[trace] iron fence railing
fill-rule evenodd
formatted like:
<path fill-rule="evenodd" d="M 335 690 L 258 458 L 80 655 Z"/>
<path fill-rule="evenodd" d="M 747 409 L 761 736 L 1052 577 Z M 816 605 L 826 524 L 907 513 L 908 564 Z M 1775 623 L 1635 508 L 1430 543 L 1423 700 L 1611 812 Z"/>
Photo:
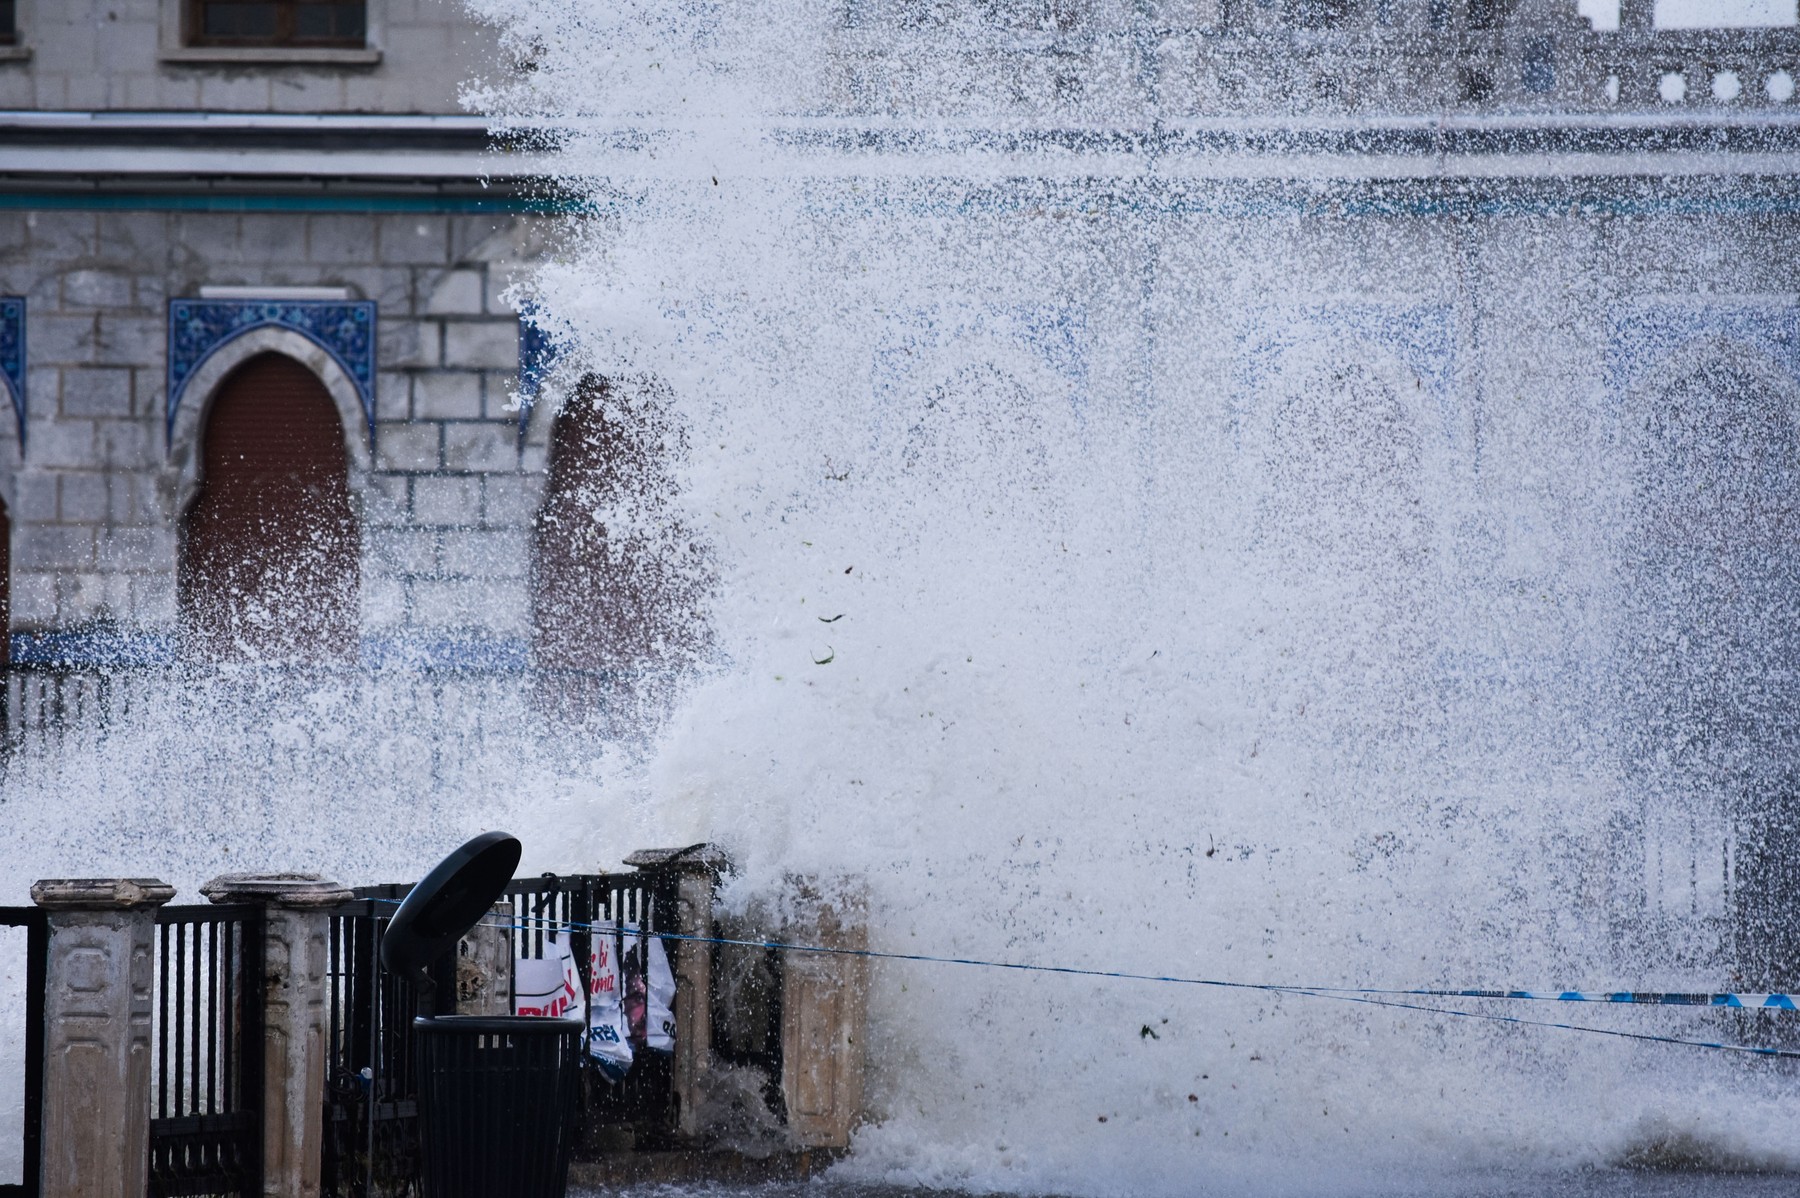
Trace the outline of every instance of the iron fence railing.
<path fill-rule="evenodd" d="M 381 969 L 379 951 L 387 924 L 410 887 L 403 884 L 357 888 L 352 899 L 329 912 L 329 1043 L 323 1172 L 324 1193 L 332 1198 L 401 1198 L 418 1193 L 420 1171 L 412 1020 L 417 1014 L 448 1012 L 455 998 L 455 960 L 447 956 L 434 971 L 431 994 Z M 503 895 L 514 903 L 514 918 L 503 921 L 510 959 L 544 956 L 546 935 L 566 929 L 584 983 L 588 980 L 591 939 L 596 929 L 615 938 L 615 952 L 627 925 L 650 934 L 668 930 L 675 908 L 675 875 L 646 871 L 632 874 L 552 876 L 514 880 Z M 596 1070 L 584 1070 L 582 1112 L 583 1141 L 591 1144 L 599 1130 L 628 1127 L 641 1145 L 673 1135 L 676 1110 L 671 1062 L 663 1054 L 645 1053 L 622 1082 L 606 1082 Z M 679 949 L 667 942 L 672 958 Z"/>
<path fill-rule="evenodd" d="M 380 965 L 380 946 L 387 924 L 408 887 L 380 886 L 357 889 L 355 898 L 329 913 L 327 1010 L 328 1048 L 322 1182 L 324 1194 L 342 1198 L 384 1198 L 417 1193 L 420 1173 L 412 1019 L 421 1012 L 421 994 L 412 982 L 386 973 Z"/>
<path fill-rule="evenodd" d="M 0 668 L 0 747 L 14 750 L 41 745 L 71 729 L 96 726 L 123 714 L 114 688 L 118 676 L 112 671 L 82 671 L 13 664 Z"/>
<path fill-rule="evenodd" d="M 153 963 L 156 996 L 152 1035 L 152 1105 L 150 1129 L 149 1198 L 189 1198 L 196 1195 L 260 1195 L 262 1188 L 263 1098 L 264 910 L 256 905 L 167 906 L 158 911 Z"/>
<path fill-rule="evenodd" d="M 37 1198 L 41 1191 L 41 1145 L 43 1086 L 45 1063 L 45 996 L 47 977 L 48 924 L 41 907 L 0 907 L 0 927 L 17 930 L 7 941 L 23 951 L 23 1000 L 19 1007 L 24 1017 L 20 1036 L 12 1042 L 20 1046 L 21 1121 L 18 1144 L 18 1180 L 0 1182 L 0 1198 Z"/>
<path fill-rule="evenodd" d="M 514 880 L 505 893 L 514 903 L 515 920 L 508 933 L 513 959 L 543 957 L 545 935 L 558 928 L 570 928 L 570 945 L 585 986 L 591 984 L 592 935 L 610 935 L 614 960 L 625 962 L 627 928 L 649 935 L 675 931 L 677 875 L 669 871 L 653 870 L 625 874 L 546 876 Z M 672 1059 L 663 1053 L 638 1052 L 626 1077 L 616 1082 L 605 1080 L 596 1069 L 587 1070 L 582 1091 L 584 1139 L 577 1142 L 591 1144 L 607 1129 L 628 1129 L 638 1145 L 650 1146 L 672 1137 L 678 1116 Z M 686 944 L 666 939 L 663 944 L 673 970 Z"/>
<path fill-rule="evenodd" d="M 194 760 L 216 760 L 232 769 L 283 768 L 303 772 L 316 767 L 323 746 L 291 730 L 313 726 L 323 705 L 343 722 L 390 730 L 382 754 L 357 757 L 353 768 L 410 783 L 425 775 L 442 782 L 516 753 L 522 743 L 547 734 L 560 738 L 602 736 L 645 709 L 646 696 L 668 691 L 667 679 L 644 672 L 546 670 L 512 664 L 417 668 L 394 666 L 296 668 L 167 664 L 74 665 L 17 662 L 0 666 L 0 772 L 55 760 L 61 753 L 167 740 L 169 727 L 205 726 L 216 731 L 211 739 L 179 742 Z"/>
<path fill-rule="evenodd" d="M 152 955 L 151 1092 L 147 1198 L 256 1195 L 263 1187 L 265 909 L 255 904 L 166 906 L 157 913 Z M 328 913 L 327 1060 L 322 1189 L 333 1198 L 404 1198 L 418 1193 L 420 1170 L 412 1019 L 430 1004 L 448 1011 L 455 994 L 455 958 L 438 963 L 431 992 L 381 969 L 381 939 L 408 885 L 365 887 Z M 634 873 L 524 878 L 510 883 L 505 892 L 515 914 L 499 921 L 511 961 L 544 955 L 551 931 L 567 934 L 585 983 L 595 934 L 609 936 L 616 959 L 625 959 L 626 936 L 674 932 L 678 879 L 675 872 L 651 869 Z M 0 1198 L 39 1198 L 48 926 L 41 908 L 0 908 L 0 926 L 24 932 L 21 1178 L 0 1184 Z M 642 1051 L 623 1081 L 607 1081 L 598 1069 L 583 1070 L 581 1140 L 590 1150 L 609 1131 L 628 1130 L 641 1148 L 672 1140 L 678 1115 L 671 1057 Z M 662 943 L 676 969 L 682 952 L 706 949 L 670 940 Z"/>

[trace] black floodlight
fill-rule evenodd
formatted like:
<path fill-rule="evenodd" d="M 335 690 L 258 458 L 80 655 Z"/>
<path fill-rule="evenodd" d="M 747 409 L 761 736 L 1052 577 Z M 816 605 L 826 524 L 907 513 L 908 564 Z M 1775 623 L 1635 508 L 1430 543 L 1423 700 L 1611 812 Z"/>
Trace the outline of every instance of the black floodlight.
<path fill-rule="evenodd" d="M 521 842 L 507 833 L 495 831 L 476 836 L 448 855 L 406 895 L 382 939 L 380 954 L 383 965 L 392 972 L 429 987 L 428 966 L 444 955 L 488 913 L 514 875 L 522 853 Z"/>

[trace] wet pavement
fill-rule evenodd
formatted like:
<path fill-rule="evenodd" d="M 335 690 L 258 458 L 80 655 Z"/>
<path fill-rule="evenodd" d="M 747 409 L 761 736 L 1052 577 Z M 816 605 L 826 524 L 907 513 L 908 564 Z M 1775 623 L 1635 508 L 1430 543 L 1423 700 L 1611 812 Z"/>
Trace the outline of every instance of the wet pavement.
<path fill-rule="evenodd" d="M 1800 1174 L 1678 1172 L 1608 1169 L 1549 1174 L 1524 1173 L 1495 1176 L 1447 1178 L 1411 1177 L 1389 1185 L 1361 1182 L 1339 1186 L 1323 1181 L 1313 1193 L 1322 1198 L 1547 1198 L 1791 1198 L 1800 1197 Z M 570 1198 L 944 1198 L 991 1191 L 924 1189 L 820 1179 L 810 1181 L 755 1184 L 703 1183 L 637 1185 L 603 1191 L 571 1188 Z M 1245 1194 L 1241 1187 L 1210 1188 L 1202 1181 L 1190 1192 L 1197 1196 Z M 1290 1183 L 1270 1192 L 1288 1198 L 1304 1194 Z"/>

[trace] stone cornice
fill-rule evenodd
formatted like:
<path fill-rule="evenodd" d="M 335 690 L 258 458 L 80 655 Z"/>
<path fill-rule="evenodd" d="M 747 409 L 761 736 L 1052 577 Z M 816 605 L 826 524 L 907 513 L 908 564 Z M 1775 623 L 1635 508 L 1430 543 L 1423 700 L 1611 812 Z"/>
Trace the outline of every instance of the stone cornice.
<path fill-rule="evenodd" d="M 1445 113 L 1399 116 L 1180 117 L 1143 114 L 1108 123 L 995 127 L 965 122 L 823 116 L 777 120 L 759 133 L 767 149 L 749 168 L 756 173 L 789 178 L 874 177 L 964 179 L 1451 180 L 1790 176 L 1800 173 L 1800 112 L 1671 110 L 1663 111 Z M 200 192 L 225 187 L 339 192 L 366 187 L 547 196 L 556 170 L 623 179 L 679 178 L 692 173 L 685 148 L 705 142 L 702 127 L 625 127 L 599 123 L 523 129 L 506 142 L 534 149 L 501 150 L 481 118 L 37 113 L 0 112 L 0 185 L 126 190 L 147 185 Z M 571 149 L 567 158 L 543 148 L 561 145 Z"/>
<path fill-rule="evenodd" d="M 217 904 L 258 903 L 291 908 L 308 909 L 330 907 L 350 900 L 353 896 L 349 889 L 316 874 L 298 873 L 254 874 L 243 873 L 222 875 L 204 884 L 200 892 L 211 902 Z"/>
<path fill-rule="evenodd" d="M 34 882 L 29 893 L 33 902 L 40 907 L 53 910 L 134 910 L 159 907 L 173 898 L 176 892 L 174 887 L 158 879 L 47 879 Z"/>

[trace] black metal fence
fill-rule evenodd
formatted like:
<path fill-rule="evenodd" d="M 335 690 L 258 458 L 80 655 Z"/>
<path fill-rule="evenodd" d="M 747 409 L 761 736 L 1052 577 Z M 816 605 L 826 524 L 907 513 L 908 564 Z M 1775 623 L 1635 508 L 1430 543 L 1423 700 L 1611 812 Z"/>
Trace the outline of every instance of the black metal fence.
<path fill-rule="evenodd" d="M 371 1198 L 416 1193 L 420 1173 L 411 1021 L 421 1010 L 419 989 L 407 980 L 387 974 L 380 965 L 380 946 L 387 924 L 408 888 L 402 885 L 359 888 L 353 901 L 334 908 L 329 917 L 328 980 L 327 996 L 329 1039 L 323 1155 L 323 1193 L 341 1198 Z"/>
<path fill-rule="evenodd" d="M 331 1198 L 400 1198 L 418 1193 L 419 1155 L 412 1018 L 419 1013 L 447 1013 L 455 995 L 454 960 L 442 961 L 430 996 L 380 968 L 379 946 L 387 925 L 410 886 L 390 885 L 358 888 L 353 899 L 330 912 L 328 1005 L 330 1033 L 323 1171 L 323 1192 Z M 673 874 L 644 872 L 612 875 L 547 876 L 513 881 L 504 894 L 513 901 L 515 917 L 505 924 L 510 959 L 544 956 L 547 935 L 565 929 L 585 984 L 595 927 L 614 937 L 616 952 L 626 924 L 648 933 L 672 929 L 676 880 Z M 674 1134 L 676 1111 L 671 1063 L 664 1054 L 644 1053 L 622 1082 L 608 1082 L 594 1069 L 584 1070 L 582 1141 L 591 1145 L 606 1130 L 629 1130 L 638 1144 L 653 1144 Z M 676 942 L 666 942 L 672 959 L 679 950 Z"/>
<path fill-rule="evenodd" d="M 260 1195 L 262 1188 L 263 1101 L 264 910 L 255 904 L 164 907 L 158 912 L 154 967 L 156 995 L 152 1050 L 153 1077 L 148 1198 L 186 1198 L 197 1195 Z"/>
<path fill-rule="evenodd" d="M 297 667 L 269 665 L 220 671 L 155 654 L 135 657 L 127 652 L 108 662 L 0 662 L 0 753 L 53 746 L 83 735 L 102 734 L 139 713 L 163 714 L 170 703 L 196 698 L 215 710 L 237 699 L 266 704 L 305 695 L 322 683 L 341 687 L 350 702 L 455 719 L 456 736 L 442 748 L 452 751 L 469 738 L 518 734 L 512 711 L 486 712 L 496 702 L 552 719 L 560 736 L 584 727 L 608 726 L 622 703 L 634 709 L 667 693 L 674 679 L 667 672 L 551 669 L 479 658 L 407 670 L 383 668 L 377 658 L 366 665 Z"/>
<path fill-rule="evenodd" d="M 44 666 L 13 664 L 0 668 L 0 750 L 41 747 L 62 736 L 68 729 L 95 726 L 124 713 L 120 709 L 128 697 L 128 688 L 119 688 L 114 671 L 76 670 Z"/>
<path fill-rule="evenodd" d="M 326 690 L 346 723 L 378 722 L 385 727 L 415 730 L 396 739 L 380 757 L 357 756 L 350 764 L 376 784 L 416 785 L 422 774 L 445 782 L 532 737 L 551 734 L 561 738 L 593 734 L 585 721 L 568 721 L 551 728 L 532 714 L 544 679 L 525 667 L 472 665 L 413 670 L 374 667 L 216 669 L 176 664 L 59 665 L 17 662 L 0 666 L 0 774 L 72 751 L 93 751 L 114 738 L 155 737 L 170 723 L 206 725 L 215 735 L 183 746 L 197 764 L 210 761 L 227 769 L 274 768 L 304 773 L 329 765 L 329 752 L 281 733 L 291 719 L 312 720 L 315 696 Z M 596 675 L 595 688 L 617 685 L 610 675 Z"/>
<path fill-rule="evenodd" d="M 248 905 L 165 906 L 157 914 L 152 967 L 154 992 L 148 1198 L 251 1197 L 263 1189 L 265 910 Z M 455 959 L 441 962 L 431 992 L 382 970 L 379 956 L 382 935 L 409 886 L 366 887 L 329 913 L 328 1046 L 323 1157 L 323 1192 L 333 1198 L 400 1198 L 417 1194 L 420 1174 L 412 1019 L 433 1001 L 447 1011 L 455 996 Z M 584 983 L 588 983 L 594 935 L 612 936 L 614 957 L 623 961 L 628 928 L 647 937 L 674 930 L 678 878 L 671 870 L 623 874 L 552 876 L 515 880 L 506 890 L 515 915 L 502 923 L 510 960 L 544 956 L 550 933 L 566 934 Z M 23 946 L 22 1111 L 19 1182 L 0 1181 L 0 1198 L 39 1198 L 48 926 L 41 908 L 0 908 L 0 928 L 18 929 Z M 671 1141 L 678 1116 L 670 1056 L 646 1050 L 621 1081 L 607 1081 L 597 1068 L 583 1070 L 581 1142 L 592 1149 L 610 1133 L 627 1132 L 639 1148 Z M 663 941 L 673 969 L 684 951 L 706 948 Z"/>
<path fill-rule="evenodd" d="M 677 874 L 657 870 L 623 874 L 557 876 L 517 879 L 506 889 L 516 914 L 509 936 L 513 959 L 544 957 L 546 935 L 559 928 L 570 928 L 570 945 L 585 986 L 591 984 L 590 965 L 594 934 L 611 936 L 614 960 L 625 962 L 626 927 L 648 934 L 675 930 Z M 638 1052 L 626 1077 L 616 1082 L 605 1080 L 596 1069 L 584 1070 L 582 1144 L 592 1146 L 609 1131 L 628 1131 L 637 1146 L 654 1146 L 672 1137 L 678 1115 L 671 1057 L 658 1052 Z M 684 946 L 681 941 L 663 941 L 673 970 Z"/>
<path fill-rule="evenodd" d="M 24 1016 L 20 1036 L 8 1041 L 19 1046 L 22 1102 L 18 1146 L 18 1181 L 0 1181 L 0 1198 L 37 1198 L 41 1191 L 41 1141 L 43 1086 L 45 1059 L 45 999 L 48 931 L 44 910 L 34 907 L 0 907 L 0 927 L 15 930 L 5 938 L 16 962 L 19 950 L 23 952 L 22 969 L 12 975 L 23 978 L 24 989 L 19 1007 Z"/>

